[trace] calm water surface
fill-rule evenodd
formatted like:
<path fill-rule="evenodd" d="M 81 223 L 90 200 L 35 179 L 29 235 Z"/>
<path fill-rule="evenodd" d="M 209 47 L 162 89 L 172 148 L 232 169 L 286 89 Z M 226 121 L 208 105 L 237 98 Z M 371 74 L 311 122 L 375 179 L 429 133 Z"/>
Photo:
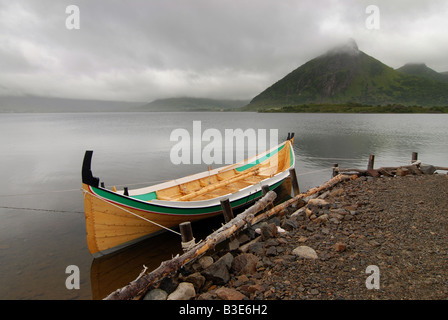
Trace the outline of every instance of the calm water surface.
<path fill-rule="evenodd" d="M 375 154 L 375 167 L 408 164 L 412 152 L 418 152 L 422 162 L 444 166 L 448 166 L 448 115 L 304 114 L 210 113 L 82 113 L 78 114 L 0 114 L 0 170 L 1 174 L 0 201 L 0 299 L 102 299 L 109 293 L 136 278 L 144 265 L 153 268 L 181 251 L 177 235 L 165 234 L 114 256 L 93 259 L 87 250 L 80 173 L 84 150 L 94 149 L 93 173 L 108 185 L 136 187 L 203 171 L 208 165 L 173 165 L 170 160 L 170 151 L 175 142 L 170 142 L 170 134 L 174 129 L 184 128 L 191 132 L 193 121 L 201 120 L 202 129 L 215 128 L 224 133 L 224 129 L 278 129 L 279 141 L 285 140 L 288 132 L 295 132 L 296 167 L 301 190 L 306 190 L 322 183 L 330 178 L 332 164 L 337 163 L 342 167 L 366 167 L 369 154 Z M 64 272 L 69 264 L 80 267 L 81 282 L 79 290 L 67 290 L 65 284 L 68 275 Z"/>

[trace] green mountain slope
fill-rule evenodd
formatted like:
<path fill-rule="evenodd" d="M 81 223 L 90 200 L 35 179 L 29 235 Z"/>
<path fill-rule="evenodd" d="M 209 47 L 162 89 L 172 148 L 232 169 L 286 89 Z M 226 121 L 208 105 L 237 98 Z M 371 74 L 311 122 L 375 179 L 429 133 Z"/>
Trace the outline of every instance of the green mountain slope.
<path fill-rule="evenodd" d="M 369 105 L 381 105 L 396 104 L 430 106 L 448 105 L 448 83 L 424 77 L 408 74 L 395 70 L 372 57 L 359 50 L 355 42 L 351 42 L 343 46 L 338 47 L 304 64 L 256 96 L 245 109 L 250 110 L 264 109 L 282 106 L 308 104 L 324 104 L 359 103 Z"/>
<path fill-rule="evenodd" d="M 432 69 L 426 66 L 426 64 L 422 63 L 417 64 L 415 63 L 410 63 L 405 65 L 395 70 L 411 75 L 422 77 L 433 80 L 442 81 L 448 82 L 448 75 L 443 73 L 439 73 Z"/>

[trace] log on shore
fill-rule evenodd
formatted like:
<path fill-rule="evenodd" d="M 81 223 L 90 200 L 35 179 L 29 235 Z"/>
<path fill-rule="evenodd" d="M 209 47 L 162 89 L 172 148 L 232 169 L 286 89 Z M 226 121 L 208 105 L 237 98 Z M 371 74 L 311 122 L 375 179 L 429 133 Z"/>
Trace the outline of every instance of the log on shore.
<path fill-rule="evenodd" d="M 252 219 L 254 215 L 262 210 L 275 200 L 276 196 L 275 192 L 269 191 L 266 195 L 259 200 L 252 206 L 207 237 L 204 242 L 198 244 L 187 252 L 168 261 L 163 262 L 159 267 L 149 274 L 138 278 L 123 288 L 117 290 L 104 299 L 107 300 L 129 300 L 142 295 L 150 285 L 154 284 L 161 280 L 165 277 L 177 271 L 187 263 L 199 257 L 219 243 L 225 240 L 241 228 L 247 224 L 248 220 Z"/>
<path fill-rule="evenodd" d="M 401 176 L 411 174 L 415 175 L 422 174 L 429 174 L 426 172 L 432 173 L 437 170 L 448 170 L 448 167 L 441 167 L 424 165 L 419 163 L 417 164 L 413 164 L 405 166 L 391 167 L 382 167 L 378 169 L 369 169 L 365 170 L 353 168 L 334 168 L 337 172 L 346 174 L 351 173 L 355 173 L 361 176 L 367 176 L 378 177 L 381 175 L 388 177 L 392 177 L 396 175 Z M 432 167 L 434 171 L 430 171 L 423 169 L 427 167 Z"/>
<path fill-rule="evenodd" d="M 105 300 L 126 300 L 139 298 L 144 294 L 150 286 L 154 285 L 166 277 L 178 271 L 181 267 L 194 260 L 200 257 L 221 242 L 227 239 L 239 230 L 262 221 L 270 217 L 283 211 L 288 207 L 301 201 L 307 197 L 322 191 L 333 187 L 339 183 L 348 180 L 357 178 L 357 175 L 347 175 L 339 174 L 318 187 L 313 188 L 304 193 L 299 194 L 288 200 L 263 213 L 257 214 L 266 208 L 275 200 L 276 196 L 275 192 L 270 191 L 253 205 L 207 237 L 203 242 L 201 242 L 187 252 L 168 261 L 162 262 L 160 266 L 149 274 L 140 277 L 130 283 L 126 286 L 110 294 Z"/>

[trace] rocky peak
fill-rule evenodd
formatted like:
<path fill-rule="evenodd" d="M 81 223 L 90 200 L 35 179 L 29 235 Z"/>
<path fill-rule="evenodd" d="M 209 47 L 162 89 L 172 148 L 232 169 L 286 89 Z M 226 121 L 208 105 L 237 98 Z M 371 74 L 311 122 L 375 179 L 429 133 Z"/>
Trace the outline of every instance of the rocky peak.
<path fill-rule="evenodd" d="M 342 44 L 335 47 L 327 52 L 327 55 L 346 54 L 353 55 L 358 55 L 360 52 L 358 48 L 358 46 L 355 40 L 353 39 L 349 39 L 348 41 Z"/>

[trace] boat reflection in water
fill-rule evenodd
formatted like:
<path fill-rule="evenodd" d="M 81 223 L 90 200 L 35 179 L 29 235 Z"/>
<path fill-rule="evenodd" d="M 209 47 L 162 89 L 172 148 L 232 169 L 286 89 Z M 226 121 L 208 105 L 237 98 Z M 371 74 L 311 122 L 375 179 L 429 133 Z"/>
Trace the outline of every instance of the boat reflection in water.
<path fill-rule="evenodd" d="M 92 299 L 99 300 L 106 298 L 109 294 L 116 290 L 125 286 L 137 278 L 146 265 L 148 272 L 159 267 L 162 262 L 169 260 L 178 254 L 182 254 L 181 237 L 173 233 L 167 231 L 158 235 L 139 242 L 104 256 L 96 258 L 92 261 L 90 274 L 92 294 Z M 224 222 L 224 216 L 217 216 L 203 220 L 197 221 L 192 224 L 194 235 L 197 241 L 204 239 L 215 230 L 219 228 Z M 276 203 L 280 203 L 290 198 L 291 190 L 291 182 L 289 177 L 279 186 L 274 190 L 277 194 Z M 244 209 L 241 209 L 233 213 L 237 214 Z"/>

